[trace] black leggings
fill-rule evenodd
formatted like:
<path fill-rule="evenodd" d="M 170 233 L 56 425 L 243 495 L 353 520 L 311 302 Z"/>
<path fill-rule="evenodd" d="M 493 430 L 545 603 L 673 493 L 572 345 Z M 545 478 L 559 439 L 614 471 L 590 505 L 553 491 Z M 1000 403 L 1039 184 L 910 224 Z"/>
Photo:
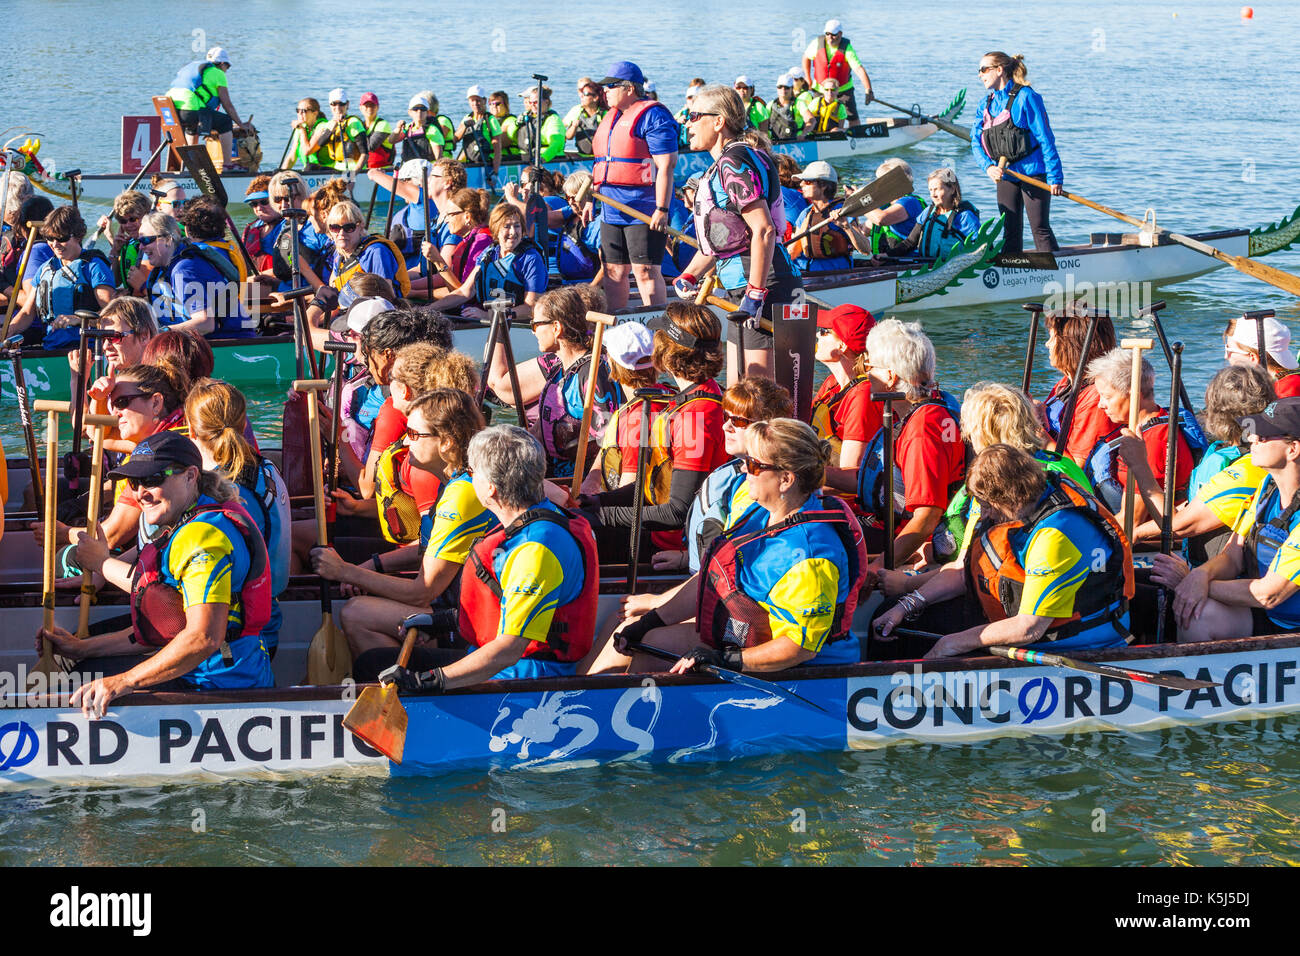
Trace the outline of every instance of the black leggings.
<path fill-rule="evenodd" d="M 999 211 L 1005 214 L 1003 253 L 1019 253 L 1023 251 L 1023 221 L 1022 210 L 1027 214 L 1037 251 L 1057 251 L 1059 246 L 1049 224 L 1051 193 L 1015 179 L 1007 174 L 997 182 L 996 194 Z"/>

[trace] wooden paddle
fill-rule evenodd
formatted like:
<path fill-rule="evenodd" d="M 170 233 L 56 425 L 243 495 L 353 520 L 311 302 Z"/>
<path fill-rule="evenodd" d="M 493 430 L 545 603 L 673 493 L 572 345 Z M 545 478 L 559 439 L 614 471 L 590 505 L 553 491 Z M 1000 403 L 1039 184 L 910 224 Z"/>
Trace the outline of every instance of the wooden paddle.
<path fill-rule="evenodd" d="M 9 336 L 9 330 L 18 300 L 18 294 L 21 289 L 26 267 L 30 257 L 34 243 L 36 233 L 43 223 L 42 221 L 30 221 L 26 224 L 28 228 L 28 238 L 17 270 L 12 294 L 7 307 L 2 331 L 0 331 L 0 340 L 7 340 Z"/>
<path fill-rule="evenodd" d="M 335 623 L 332 615 L 330 581 L 321 578 L 322 625 L 313 638 L 309 647 L 307 680 L 309 684 L 324 685 L 338 684 L 349 675 L 351 668 L 351 655 L 345 636 Z M 312 475 L 317 527 L 317 542 L 320 547 L 328 546 L 328 534 L 324 498 L 322 445 L 320 436 L 316 393 L 327 389 L 330 383 L 327 379 L 294 380 L 293 389 L 306 394 L 310 447 L 309 469 Z"/>
<path fill-rule="evenodd" d="M 395 684 L 366 686 L 343 720 L 343 726 L 398 765 L 402 762 L 408 718 Z M 407 627 L 396 665 L 407 667 L 418 632 L 415 627 Z"/>
<path fill-rule="evenodd" d="M 601 352 L 604 327 L 614 325 L 616 321 L 614 316 L 597 312 L 588 312 L 586 316 L 588 322 L 595 324 L 590 366 L 584 401 L 584 406 L 571 486 L 571 495 L 576 501 L 586 472 L 586 456 L 598 374 L 601 363 Z"/>
<path fill-rule="evenodd" d="M 574 198 L 574 203 L 580 210 L 589 197 L 593 197 L 608 205 L 641 222 L 650 225 L 651 218 L 638 210 L 597 191 L 592 186 L 588 185 L 583 187 Z M 697 239 L 671 227 L 665 226 L 664 231 L 670 235 L 698 250 L 700 247 Z"/>
<path fill-rule="evenodd" d="M 884 175 L 855 190 L 846 197 L 841 206 L 824 219 L 813 222 L 810 214 L 810 223 L 785 242 L 787 249 L 810 233 L 830 223 L 857 213 L 885 206 L 910 193 L 913 187 L 912 179 L 902 167 L 895 167 Z"/>
<path fill-rule="evenodd" d="M 115 416 L 92 415 L 86 416 L 86 420 L 93 429 L 93 438 L 86 527 L 87 533 L 93 537 L 99 537 L 99 523 L 103 483 L 103 463 L 105 430 L 118 424 Z M 80 640 L 88 637 L 89 611 L 96 594 L 92 573 L 82 571 L 78 623 L 76 635 Z"/>
<path fill-rule="evenodd" d="M 47 411 L 46 476 L 44 522 L 43 587 L 42 595 L 43 617 L 43 627 L 48 633 L 54 628 L 54 594 L 56 547 L 55 524 L 57 509 L 57 471 L 59 420 L 58 406 L 67 403 L 53 403 L 57 406 L 52 408 L 42 401 L 37 401 L 35 405 L 36 412 Z M 53 659 L 53 644 L 45 638 L 42 642 L 42 652 L 34 671 L 48 676 L 60 670 Z"/>
<path fill-rule="evenodd" d="M 1120 344 L 1120 348 L 1132 350 L 1132 366 L 1130 382 L 1128 427 L 1135 434 L 1139 434 L 1138 429 L 1141 399 L 1142 351 L 1152 349 L 1154 342 L 1150 339 L 1123 339 Z M 1127 469 L 1123 503 L 1125 537 L 1132 541 L 1133 525 L 1133 510 L 1136 485 L 1132 470 Z M 1170 427 L 1176 431 L 1172 421 Z M 1166 481 L 1170 480 L 1170 476 L 1166 475 Z"/>

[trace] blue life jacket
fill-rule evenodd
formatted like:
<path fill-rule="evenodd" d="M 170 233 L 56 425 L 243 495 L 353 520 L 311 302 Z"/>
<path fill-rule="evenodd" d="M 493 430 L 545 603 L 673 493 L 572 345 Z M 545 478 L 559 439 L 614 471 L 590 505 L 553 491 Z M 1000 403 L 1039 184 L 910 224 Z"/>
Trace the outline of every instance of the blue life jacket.
<path fill-rule="evenodd" d="M 522 303 L 527 291 L 522 280 L 515 272 L 513 266 L 530 248 L 546 260 L 546 253 L 529 238 L 525 238 L 516 248 L 509 269 L 503 269 L 499 246 L 495 244 L 489 248 L 485 254 L 475 282 L 475 298 L 480 303 L 485 303 L 491 300 L 498 289 L 502 289 L 518 303 Z"/>
<path fill-rule="evenodd" d="M 1245 562 L 1244 576 L 1248 578 L 1260 578 L 1267 572 L 1278 551 L 1289 535 L 1300 508 L 1300 495 L 1296 496 L 1288 506 L 1280 511 L 1272 520 L 1265 522 L 1263 518 L 1281 493 L 1271 475 L 1267 476 L 1255 498 L 1255 521 L 1246 536 L 1244 551 Z M 1297 599 L 1300 595 L 1294 595 L 1277 610 L 1295 612 L 1287 605 L 1300 604 Z"/>
<path fill-rule="evenodd" d="M 949 214 L 946 220 L 941 221 L 936 214 L 936 207 L 928 204 L 916 221 L 922 228 L 916 252 L 921 256 L 929 258 L 945 258 L 953 248 L 967 237 L 956 230 L 955 223 L 959 215 L 964 212 L 974 213 L 978 224 L 979 215 L 978 209 L 966 200 L 962 200 L 954 211 Z"/>
<path fill-rule="evenodd" d="M 569 218 L 562 230 L 555 233 L 555 241 L 553 254 L 557 273 L 565 280 L 590 280 L 595 276 L 599 266 L 599 249 L 594 249 L 585 242 L 584 235 L 586 228 L 581 221 L 581 217 L 574 215 Z"/>
<path fill-rule="evenodd" d="M 868 444 L 859 470 L 857 491 L 859 503 L 865 512 L 883 518 L 885 503 L 884 444 L 884 429 L 880 428 Z M 915 412 L 925 406 L 942 405 L 959 423 L 961 406 L 956 397 L 947 391 L 939 390 L 939 397 L 927 399 L 917 404 L 906 414 L 894 420 L 892 440 L 896 443 L 906 423 Z M 906 514 L 904 477 L 896 456 L 893 463 L 894 477 L 894 513 L 899 516 Z M 949 498 L 962 486 L 959 482 L 949 489 Z"/>
<path fill-rule="evenodd" d="M 1123 505 L 1124 485 L 1118 479 L 1118 458 L 1111 444 L 1119 436 L 1122 426 L 1118 426 L 1098 440 L 1084 464 L 1084 472 L 1092 482 L 1097 496 L 1112 512 L 1119 513 Z M 1186 408 L 1179 408 L 1179 429 L 1190 450 L 1194 466 L 1202 460 L 1208 444 L 1194 416 Z M 1139 427 L 1139 435 L 1151 428 L 1168 423 L 1169 419 L 1166 411 L 1143 422 Z M 1166 476 L 1166 481 L 1173 477 L 1176 481 L 1176 476 Z"/>
<path fill-rule="evenodd" d="M 237 484 L 241 498 L 262 535 L 267 547 L 270 565 L 273 597 L 281 594 L 288 585 L 291 550 L 291 516 L 287 489 L 279 473 L 271 462 L 262 456 L 256 467 L 239 476 Z"/>
<path fill-rule="evenodd" d="M 72 315 L 78 310 L 99 311 L 100 306 L 88 273 L 89 262 L 94 259 L 101 260 L 112 275 L 112 265 L 105 254 L 95 249 L 84 249 L 73 264 L 65 264 L 57 257 L 53 257 L 42 266 L 35 287 L 37 322 L 46 326 L 60 315 Z M 80 341 L 78 328 L 47 329 L 42 345 L 47 351 L 67 347 Z"/>

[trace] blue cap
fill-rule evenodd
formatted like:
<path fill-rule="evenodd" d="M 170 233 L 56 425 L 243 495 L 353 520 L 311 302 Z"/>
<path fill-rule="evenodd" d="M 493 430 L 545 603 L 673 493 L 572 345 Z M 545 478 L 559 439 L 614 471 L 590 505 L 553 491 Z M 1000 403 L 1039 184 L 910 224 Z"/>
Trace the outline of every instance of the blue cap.
<path fill-rule="evenodd" d="M 613 64 L 604 78 L 598 81 L 601 85 L 605 85 L 624 81 L 628 81 L 639 84 L 644 84 L 645 80 L 643 73 L 637 65 L 629 61 L 618 61 Z"/>
<path fill-rule="evenodd" d="M 262 190 L 246 194 L 244 201 L 247 204 L 256 201 L 265 200 L 269 199 L 269 195 L 266 190 Z"/>

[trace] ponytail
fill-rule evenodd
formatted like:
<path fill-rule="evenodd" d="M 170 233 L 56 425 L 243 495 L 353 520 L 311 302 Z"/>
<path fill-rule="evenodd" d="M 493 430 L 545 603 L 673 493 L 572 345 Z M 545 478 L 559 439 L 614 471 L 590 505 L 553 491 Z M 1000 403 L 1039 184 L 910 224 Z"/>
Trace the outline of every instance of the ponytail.
<path fill-rule="evenodd" d="M 1020 86 L 1029 86 L 1024 55 L 1020 54 L 1012 56 L 1000 51 L 995 51 L 984 54 L 993 61 L 993 65 L 1014 83 Z"/>
<path fill-rule="evenodd" d="M 257 469 L 259 459 L 242 432 L 246 417 L 246 403 L 241 393 L 228 383 L 204 379 L 195 383 L 185 403 L 185 413 L 194 439 L 206 445 L 223 475 L 234 482 Z"/>

